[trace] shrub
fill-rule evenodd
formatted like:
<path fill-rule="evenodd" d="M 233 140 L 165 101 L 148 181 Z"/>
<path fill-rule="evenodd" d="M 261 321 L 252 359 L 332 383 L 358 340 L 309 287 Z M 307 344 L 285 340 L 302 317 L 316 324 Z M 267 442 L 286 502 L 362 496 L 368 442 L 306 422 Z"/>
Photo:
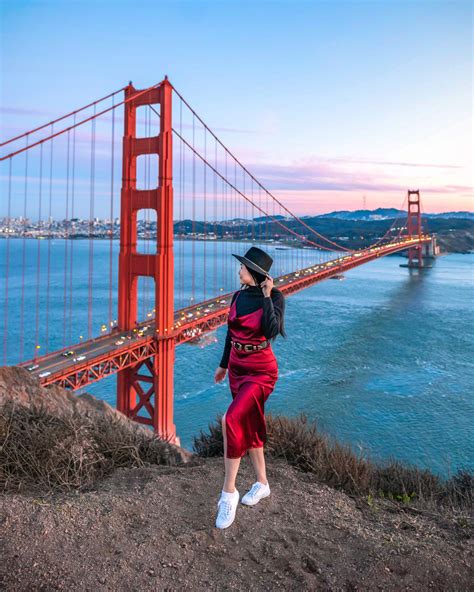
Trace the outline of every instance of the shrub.
<path fill-rule="evenodd" d="M 427 470 L 404 465 L 398 461 L 394 460 L 378 463 L 356 454 L 350 446 L 341 444 L 318 432 L 316 424 L 308 422 L 307 416 L 303 413 L 295 418 L 275 416 L 270 413 L 266 415 L 267 437 L 265 451 L 270 457 L 283 459 L 300 470 L 313 473 L 322 482 L 330 486 L 341 490 L 350 495 L 369 497 L 378 496 L 407 504 L 415 500 L 428 504 L 443 505 L 449 507 L 472 508 L 474 481 L 472 474 L 464 470 L 459 471 L 457 475 L 446 481 Z M 222 416 L 218 416 L 216 422 L 209 425 L 208 433 L 201 432 L 194 439 L 193 448 L 200 457 L 223 456 Z"/>
<path fill-rule="evenodd" d="M 75 412 L 60 417 L 53 415 L 42 406 L 37 404 L 27 407 L 16 405 L 9 398 L 2 407 L 0 418 L 0 490 L 21 490 L 28 486 L 51 490 L 86 489 L 119 467 L 139 467 L 147 463 L 170 465 L 180 464 L 180 457 L 166 441 L 144 431 L 134 424 L 105 416 L 84 416 Z"/>

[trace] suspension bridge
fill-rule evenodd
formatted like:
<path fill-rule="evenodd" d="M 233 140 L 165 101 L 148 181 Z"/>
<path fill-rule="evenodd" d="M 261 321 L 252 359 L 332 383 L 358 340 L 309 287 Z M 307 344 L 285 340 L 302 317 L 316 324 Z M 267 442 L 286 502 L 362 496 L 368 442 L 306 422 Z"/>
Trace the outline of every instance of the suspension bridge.
<path fill-rule="evenodd" d="M 179 444 L 173 417 L 173 379 L 175 348 L 182 343 L 199 343 L 227 321 L 231 296 L 238 287 L 237 267 L 230 253 L 253 244 L 272 252 L 274 285 L 287 296 L 380 257 L 407 250 L 409 268 L 423 269 L 425 258 L 437 254 L 435 237 L 422 230 L 420 190 L 408 190 L 399 209 L 407 213 L 394 219 L 384 234 L 362 249 L 354 250 L 320 233 L 295 214 L 254 176 L 166 78 L 159 83 L 138 91 L 132 84 L 31 130 L 1 142 L 2 187 L 3 203 L 0 220 L 3 317 L 3 364 L 25 367 L 44 386 L 55 384 L 74 391 L 116 374 L 117 386 L 116 408 L 136 422 L 151 426 L 158 435 Z"/>

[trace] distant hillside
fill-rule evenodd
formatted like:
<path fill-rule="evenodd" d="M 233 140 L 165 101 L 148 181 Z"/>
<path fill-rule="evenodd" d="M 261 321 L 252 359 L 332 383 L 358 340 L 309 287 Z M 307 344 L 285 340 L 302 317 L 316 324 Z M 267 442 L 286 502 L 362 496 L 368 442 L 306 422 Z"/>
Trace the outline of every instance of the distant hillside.
<path fill-rule="evenodd" d="M 393 208 L 378 208 L 374 210 L 361 210 L 347 211 L 349 210 L 336 211 L 321 215 L 313 216 L 315 218 L 332 218 L 348 220 L 364 220 L 368 221 L 379 220 L 386 220 L 406 215 L 406 211 L 400 210 Z M 458 211 L 456 212 L 448 212 L 435 214 L 422 212 L 422 216 L 426 218 L 435 219 L 439 218 L 448 219 L 458 218 L 474 220 L 474 212 L 462 211 Z M 305 220 L 311 216 L 304 216 Z"/>
<path fill-rule="evenodd" d="M 379 240 L 392 225 L 395 229 L 391 236 L 397 235 L 400 227 L 406 224 L 407 212 L 394 208 L 379 208 L 374 210 L 336 211 L 320 215 L 300 217 L 305 225 L 336 243 L 354 250 L 365 248 Z M 254 240 L 259 236 L 273 236 L 278 242 L 292 246 L 300 242 L 294 233 L 308 238 L 313 242 L 325 245 L 320 238 L 314 242 L 314 235 L 296 219 L 279 215 L 271 216 L 261 216 L 251 219 L 234 218 L 230 220 L 217 221 L 212 223 L 196 220 L 185 219 L 174 223 L 174 233 L 182 239 L 205 239 L 210 236 L 219 240 Z M 436 235 L 442 252 L 470 253 L 474 251 L 474 212 L 464 212 L 459 211 L 436 214 L 422 213 L 422 224 L 424 231 Z M 285 227 L 289 228 L 290 232 L 285 231 Z"/>

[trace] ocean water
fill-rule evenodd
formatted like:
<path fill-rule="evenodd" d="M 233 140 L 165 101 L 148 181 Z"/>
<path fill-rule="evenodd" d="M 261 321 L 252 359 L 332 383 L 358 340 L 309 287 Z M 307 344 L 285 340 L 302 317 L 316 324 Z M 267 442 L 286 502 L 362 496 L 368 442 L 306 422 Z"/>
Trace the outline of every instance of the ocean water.
<path fill-rule="evenodd" d="M 279 379 L 266 404 L 266 412 L 296 416 L 303 412 L 324 432 L 375 460 L 395 459 L 433 471 L 447 478 L 459 468 L 474 469 L 474 255 L 451 254 L 436 258 L 433 267 L 420 272 L 400 267 L 407 259 L 400 256 L 385 257 L 348 271 L 344 281 L 327 280 L 287 298 L 285 323 L 288 339 L 278 337 L 273 346 L 279 367 Z M 40 343 L 44 342 L 46 307 L 49 311 L 49 350 L 74 342 L 87 324 L 88 281 L 86 275 L 88 241 L 74 241 L 74 288 L 72 293 L 64 289 L 64 241 L 55 240 L 50 248 L 50 292 L 48 304 L 41 288 L 39 293 L 40 313 L 36 313 L 36 262 L 39 242 L 43 275 L 46 268 L 48 241 L 26 241 L 10 239 L 10 265 L 8 291 L 7 363 L 16 364 L 21 333 L 19 319 L 23 317 L 23 325 L 31 328 L 21 347 L 30 354 L 36 339 L 37 326 Z M 214 373 L 221 357 L 226 329 L 224 325 L 211 335 L 206 346 L 183 344 L 176 349 L 174 419 L 182 445 L 191 449 L 193 438 L 225 411 L 232 400 L 227 381 L 214 384 Z M 108 318 L 108 284 L 109 246 L 107 241 L 96 241 L 94 248 L 94 328 Z M 115 406 L 115 377 L 87 387 L 87 391 Z M 2 339 L 5 301 L 5 241 L 0 241 L 0 298 Z M 192 290 L 188 282 L 177 296 L 177 305 L 184 305 Z M 26 251 L 25 289 L 21 297 L 23 247 Z M 312 252 L 300 253 L 301 264 L 314 264 Z M 143 311 L 153 306 L 150 293 L 147 297 L 142 290 Z M 114 270 L 112 307 L 116 309 L 116 274 Z M 228 252 L 241 252 L 243 244 L 229 244 Z M 195 243 L 195 257 L 202 256 L 203 243 Z M 214 294 L 212 277 L 208 283 L 207 299 Z M 73 305 L 65 316 L 63 306 L 64 298 Z M 184 261 L 189 257 L 190 243 L 183 247 Z M 116 261 L 117 245 L 113 245 L 113 256 Z M 203 279 L 198 277 L 195 281 L 200 288 Z M 235 275 L 233 289 L 239 286 Z"/>
<path fill-rule="evenodd" d="M 407 259 L 397 256 L 383 258 L 347 272 L 344 281 L 327 280 L 287 298 L 286 320 L 287 338 L 278 337 L 273 346 L 279 367 L 279 379 L 266 404 L 266 412 L 295 416 L 303 412 L 323 431 L 375 460 L 397 459 L 406 463 L 429 469 L 446 477 L 462 467 L 474 471 L 474 256 L 454 254 L 437 258 L 433 267 L 420 273 L 398 266 Z M 193 434 L 206 427 L 218 412 L 223 413 L 232 400 L 227 384 L 213 385 L 213 374 L 221 355 L 225 330 L 222 326 L 218 331 L 219 342 L 193 355 L 189 351 L 193 346 L 178 348 L 176 363 L 176 424 L 184 446 L 190 446 Z"/>

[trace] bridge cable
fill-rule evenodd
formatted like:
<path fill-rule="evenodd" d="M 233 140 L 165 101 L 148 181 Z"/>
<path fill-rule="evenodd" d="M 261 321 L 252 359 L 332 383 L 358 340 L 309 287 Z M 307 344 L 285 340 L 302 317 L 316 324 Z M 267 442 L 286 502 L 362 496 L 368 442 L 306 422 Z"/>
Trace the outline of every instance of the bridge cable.
<path fill-rule="evenodd" d="M 71 240 L 70 253 L 69 292 L 69 342 L 71 342 L 72 338 L 73 301 L 73 284 L 74 262 L 74 257 L 75 239 Z M 71 219 L 74 220 L 75 216 L 75 171 L 76 149 L 76 129 L 74 127 L 72 137 L 72 177 L 71 200 Z M 74 115 L 74 122 L 76 119 L 76 115 Z M 113 110 L 113 117 L 115 113 Z"/>
<path fill-rule="evenodd" d="M 35 358 L 37 351 L 37 347 L 39 344 L 39 315 L 40 281 L 41 257 L 41 245 L 42 241 L 38 239 L 37 242 L 37 263 L 36 286 L 36 320 L 35 343 Z M 41 228 L 42 202 L 42 185 L 43 163 L 43 145 L 40 146 L 40 168 L 39 189 L 38 222 L 38 227 Z"/>
<path fill-rule="evenodd" d="M 48 280 L 47 284 L 46 305 L 46 325 L 45 329 L 46 333 L 45 337 L 46 353 L 49 353 L 49 315 L 50 293 L 51 260 L 51 248 L 52 210 L 53 172 L 53 155 L 54 139 L 52 139 L 50 146 L 50 155 L 49 178 L 49 235 L 48 246 L 47 269 L 47 276 Z M 54 134 L 54 122 L 51 125 L 51 133 Z"/>
<path fill-rule="evenodd" d="M 106 113 L 130 102 L 135 100 L 146 93 L 158 87 L 162 84 L 161 82 L 148 88 L 138 92 L 132 96 L 97 113 L 95 112 L 96 108 L 94 104 L 94 115 L 78 122 L 73 125 L 63 129 L 53 135 L 48 136 L 28 146 L 4 156 L 0 157 L 0 161 L 9 159 L 23 152 L 52 139 L 52 138 L 63 134 L 70 130 L 85 124 L 86 123 L 97 118 Z"/>
<path fill-rule="evenodd" d="M 7 211 L 8 215 L 7 230 L 6 256 L 5 273 L 5 298 L 4 321 L 4 365 L 7 365 L 7 346 L 8 324 L 8 299 L 9 293 L 8 289 L 9 279 L 10 255 L 10 232 L 11 210 L 11 191 L 12 169 L 12 162 L 10 159 L 9 166 L 8 195 L 7 201 L 8 203 Z"/>
<path fill-rule="evenodd" d="M 15 137 L 9 139 L 4 142 L 0 143 L 0 147 L 4 146 L 15 141 L 32 134 L 71 116 L 76 114 L 105 100 L 125 90 L 126 86 L 120 89 L 79 109 L 77 109 L 58 118 L 54 120 L 40 126 L 36 128 L 23 133 Z"/>
<path fill-rule="evenodd" d="M 202 160 L 226 183 L 238 194 L 250 203 L 252 201 L 228 180 L 208 162 L 204 161 L 204 159 L 174 128 L 173 131 L 177 136 L 193 153 L 196 156 Z M 274 220 L 274 222 L 288 232 L 294 235 L 308 243 L 321 249 L 333 252 L 335 250 L 316 243 L 287 227 L 274 217 L 264 210 L 260 208 L 257 208 L 264 214 Z M 159 113 L 151 106 L 150 107 L 159 117 Z"/>
<path fill-rule="evenodd" d="M 219 139 L 216 135 L 202 119 L 193 109 L 180 93 L 176 89 L 172 84 L 173 90 L 193 114 L 209 132 L 219 143 L 222 147 L 256 183 L 276 201 L 288 214 L 313 233 L 330 244 L 332 244 L 340 249 L 353 252 L 354 251 L 332 241 L 312 228 L 304 222 L 292 212 L 269 191 L 240 161 Z"/>
<path fill-rule="evenodd" d="M 64 285 L 63 289 L 64 299 L 63 322 L 63 348 L 66 343 L 67 321 L 67 303 L 68 299 L 67 297 L 68 279 L 67 275 L 68 271 L 68 247 L 69 240 L 68 240 L 69 210 L 69 186 L 70 164 L 70 131 L 67 132 L 66 169 L 66 202 L 65 221 L 64 244 L 64 266 L 63 281 Z"/>
<path fill-rule="evenodd" d="M 20 360 L 22 359 L 24 350 L 24 325 L 25 279 L 26 257 L 26 238 L 27 216 L 28 185 L 28 160 L 29 152 L 25 152 L 25 174 L 24 172 L 25 179 L 24 189 L 23 210 L 23 230 L 22 253 L 22 275 L 21 294 L 20 317 L 20 325 L 21 329 L 20 340 Z M 26 146 L 29 142 L 29 137 L 27 134 L 26 139 Z"/>

